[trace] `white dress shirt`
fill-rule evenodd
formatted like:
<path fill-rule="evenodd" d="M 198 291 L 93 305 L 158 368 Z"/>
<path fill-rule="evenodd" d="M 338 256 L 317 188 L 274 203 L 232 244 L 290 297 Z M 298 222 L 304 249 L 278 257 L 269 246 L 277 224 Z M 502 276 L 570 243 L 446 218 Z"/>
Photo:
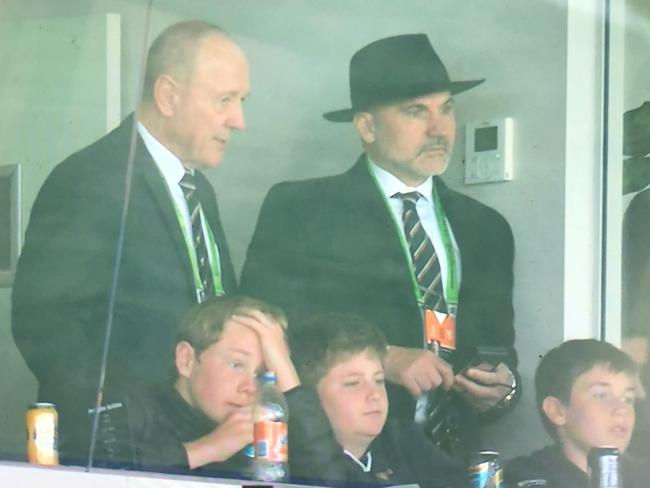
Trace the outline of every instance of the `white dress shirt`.
<path fill-rule="evenodd" d="M 368 158 L 369 167 L 387 200 L 400 233 L 404 236 L 403 223 L 403 203 L 400 197 L 392 197 L 397 193 L 419 192 L 420 196 L 416 204 L 416 209 L 424 229 L 431 241 L 437 254 L 443 278 L 443 290 L 446 296 L 447 278 L 449 264 L 434 209 L 434 202 L 432 198 L 433 181 L 431 176 L 416 188 L 405 184 L 395 176 L 382 168 Z M 460 253 L 451 228 L 447 223 L 457 265 L 458 283 L 460 287 L 461 270 Z"/>
<path fill-rule="evenodd" d="M 192 228 L 187 203 L 182 190 L 179 184 L 185 173 L 185 169 L 180 160 L 154 137 L 139 120 L 137 124 L 137 129 L 144 142 L 147 149 L 151 155 L 166 183 L 176 208 L 179 210 L 188 236 L 193 239 Z"/>

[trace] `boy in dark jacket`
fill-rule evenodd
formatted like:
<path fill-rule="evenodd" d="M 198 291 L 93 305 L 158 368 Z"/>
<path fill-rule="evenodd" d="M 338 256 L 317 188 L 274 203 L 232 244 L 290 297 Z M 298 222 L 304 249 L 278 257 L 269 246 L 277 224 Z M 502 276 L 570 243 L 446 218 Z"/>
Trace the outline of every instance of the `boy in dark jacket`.
<path fill-rule="evenodd" d="M 616 447 L 623 454 L 630 441 L 634 426 L 635 416 L 634 404 L 638 378 L 637 367 L 630 357 L 620 350 L 605 342 L 587 339 L 568 341 L 550 351 L 542 359 L 535 374 L 536 402 L 543 424 L 555 443 L 530 455 L 516 458 L 506 464 L 504 472 L 507 487 L 530 486 L 547 486 L 551 488 L 586 488 L 588 484 L 588 469 L 587 456 L 592 447 Z M 641 465 L 622 454 L 622 467 L 623 485 L 627 488 L 639 488 L 648 486 Z M 536 485 L 526 485 L 527 481 L 538 480 Z"/>
<path fill-rule="evenodd" d="M 281 311 L 260 301 L 236 295 L 210 298 L 192 309 L 178 326 L 172 378 L 166 384 L 142 387 L 125 395 L 121 402 L 106 406 L 104 423 L 127 417 L 129 429 L 100 428 L 97 459 L 103 465 L 128 465 L 137 469 L 236 478 L 250 478 L 250 459 L 244 451 L 253 441 L 253 422 L 252 405 L 257 389 L 256 375 L 266 370 L 275 371 L 278 387 L 283 391 L 296 390 L 299 380 L 290 358 L 285 338 L 286 320 Z M 116 405 L 127 406 L 121 410 Z"/>
<path fill-rule="evenodd" d="M 387 419 L 388 406 L 383 363 L 387 343 L 378 329 L 357 316 L 337 315 L 324 315 L 313 319 L 291 336 L 292 356 L 303 385 L 312 389 L 302 388 L 302 402 L 292 406 L 290 394 L 290 427 L 289 434 L 291 471 L 295 481 L 329 485 L 344 485 L 367 484 L 372 486 L 417 483 L 422 487 L 466 487 L 468 483 L 465 467 L 428 441 L 419 429 L 411 425 L 403 425 L 392 419 Z"/>

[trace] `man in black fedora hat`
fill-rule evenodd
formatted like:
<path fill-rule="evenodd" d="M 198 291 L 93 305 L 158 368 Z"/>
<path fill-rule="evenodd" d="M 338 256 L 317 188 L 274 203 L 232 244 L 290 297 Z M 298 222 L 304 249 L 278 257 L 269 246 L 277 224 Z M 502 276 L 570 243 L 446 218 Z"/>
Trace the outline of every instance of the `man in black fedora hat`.
<path fill-rule="evenodd" d="M 440 178 L 448 166 L 456 129 L 453 95 L 477 86 L 485 80 L 451 81 L 444 66 L 425 34 L 395 36 L 375 41 L 355 53 L 350 63 L 351 108 L 323 114 L 328 121 L 353 123 L 365 151 L 350 170 L 341 175 L 298 182 L 281 183 L 272 188 L 264 202 L 242 274 L 244 292 L 284 307 L 289 316 L 290 331 L 299 328 L 304 317 L 330 311 L 359 314 L 379 326 L 390 343 L 385 360 L 392 415 L 421 422 L 432 439 L 460 455 L 478 447 L 478 421 L 505 413 L 517 395 L 512 296 L 514 243 L 509 224 L 494 210 L 447 187 Z"/>

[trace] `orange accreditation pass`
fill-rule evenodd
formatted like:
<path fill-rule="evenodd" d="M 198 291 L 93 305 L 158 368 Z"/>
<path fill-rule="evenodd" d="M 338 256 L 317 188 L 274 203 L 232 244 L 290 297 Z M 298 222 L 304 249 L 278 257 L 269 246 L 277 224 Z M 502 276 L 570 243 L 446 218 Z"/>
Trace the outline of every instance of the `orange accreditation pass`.
<path fill-rule="evenodd" d="M 425 308 L 424 315 L 426 338 L 428 343 L 435 341 L 443 348 L 450 350 L 456 350 L 456 336 L 455 315 L 442 313 Z"/>

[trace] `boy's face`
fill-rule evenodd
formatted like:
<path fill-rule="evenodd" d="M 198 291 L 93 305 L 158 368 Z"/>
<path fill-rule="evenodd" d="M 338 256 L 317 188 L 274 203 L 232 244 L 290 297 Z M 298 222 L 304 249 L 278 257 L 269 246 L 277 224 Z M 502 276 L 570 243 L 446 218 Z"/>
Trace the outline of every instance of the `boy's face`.
<path fill-rule="evenodd" d="M 635 397 L 636 378 L 626 373 L 614 373 L 605 365 L 597 365 L 577 378 L 572 388 L 569 404 L 565 405 L 558 401 L 558 410 L 555 418 L 548 417 L 557 426 L 560 437 L 564 444 L 564 448 L 580 454 L 587 454 L 591 447 L 617 447 L 622 453 L 626 449 L 630 441 L 635 419 L 634 401 Z"/>
<path fill-rule="evenodd" d="M 182 395 L 189 404 L 199 409 L 217 423 L 221 423 L 232 413 L 239 408 L 251 405 L 256 391 L 256 374 L 263 368 L 263 357 L 258 337 L 252 330 L 238 323 L 227 321 L 220 339 L 202 352 L 197 357 L 192 347 L 187 343 L 178 343 L 176 353 L 176 362 L 179 375 L 177 386 Z"/>
<path fill-rule="evenodd" d="M 343 447 L 353 452 L 356 446 L 366 446 L 381 432 L 386 420 L 388 405 L 387 395 L 385 387 L 383 366 L 377 355 L 368 350 L 345 357 L 342 361 L 336 363 L 318 383 L 317 392 L 338 441 Z"/>

